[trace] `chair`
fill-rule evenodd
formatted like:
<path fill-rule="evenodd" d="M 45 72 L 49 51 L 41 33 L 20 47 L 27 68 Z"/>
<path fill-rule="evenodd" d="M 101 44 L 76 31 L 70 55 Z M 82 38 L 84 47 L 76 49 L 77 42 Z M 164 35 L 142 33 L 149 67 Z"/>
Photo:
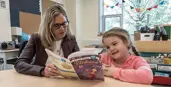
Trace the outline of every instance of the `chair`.
<path fill-rule="evenodd" d="M 19 49 L 18 56 L 21 56 L 19 55 L 23 52 L 22 51 L 26 45 L 28 41 L 23 41 L 20 46 Z"/>

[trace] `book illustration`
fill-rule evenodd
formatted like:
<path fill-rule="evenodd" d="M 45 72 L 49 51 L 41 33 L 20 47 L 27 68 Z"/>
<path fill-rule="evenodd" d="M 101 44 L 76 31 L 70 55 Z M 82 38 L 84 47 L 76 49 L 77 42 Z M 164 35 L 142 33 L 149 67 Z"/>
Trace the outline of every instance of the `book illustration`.
<path fill-rule="evenodd" d="M 66 58 L 61 57 L 57 55 L 51 51 L 47 49 L 45 49 L 49 57 L 50 59 L 51 57 L 51 61 L 60 72 L 63 77 L 66 78 L 72 78 L 86 80 L 104 80 L 104 77 L 102 68 L 102 64 L 100 60 L 100 57 L 99 56 L 95 54 L 90 52 L 91 53 L 85 52 L 80 52 L 80 51 L 73 53 L 70 55 L 69 55 L 68 59 Z"/>
<path fill-rule="evenodd" d="M 80 79 L 91 80 L 104 80 L 104 77 L 102 69 L 102 64 L 99 58 L 99 56 L 95 55 L 85 55 L 87 56 L 83 56 L 70 58 L 72 66 L 73 66 L 77 73 Z"/>
<path fill-rule="evenodd" d="M 47 53 L 49 57 L 47 57 L 51 59 L 51 61 L 59 71 L 62 77 L 63 76 L 65 78 L 79 79 L 78 75 L 77 74 L 71 64 L 69 60 L 61 57 L 57 55 L 51 51 L 47 49 L 44 50 L 47 52 Z"/>

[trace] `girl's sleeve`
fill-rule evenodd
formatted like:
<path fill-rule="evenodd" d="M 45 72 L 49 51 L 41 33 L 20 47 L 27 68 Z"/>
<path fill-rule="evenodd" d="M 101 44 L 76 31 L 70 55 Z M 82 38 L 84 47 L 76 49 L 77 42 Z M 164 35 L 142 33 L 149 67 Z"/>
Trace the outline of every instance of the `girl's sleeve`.
<path fill-rule="evenodd" d="M 107 60 L 107 53 L 106 52 L 101 54 L 100 55 L 102 64 L 107 64 L 108 63 Z"/>
<path fill-rule="evenodd" d="M 116 79 L 118 79 L 122 81 L 129 82 L 144 84 L 151 84 L 153 80 L 153 74 L 151 70 L 149 65 L 148 65 L 146 61 L 140 58 L 135 64 L 136 69 L 129 69 L 115 68 L 115 73 L 114 71 L 113 77 Z"/>

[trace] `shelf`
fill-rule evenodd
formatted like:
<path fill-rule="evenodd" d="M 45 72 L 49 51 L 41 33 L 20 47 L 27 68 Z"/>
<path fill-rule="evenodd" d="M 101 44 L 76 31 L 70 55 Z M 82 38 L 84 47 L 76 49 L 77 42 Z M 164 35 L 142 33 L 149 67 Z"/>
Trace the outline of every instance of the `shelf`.
<path fill-rule="evenodd" d="M 139 53 L 140 52 L 162 52 L 171 53 L 171 41 L 135 41 L 135 46 Z"/>

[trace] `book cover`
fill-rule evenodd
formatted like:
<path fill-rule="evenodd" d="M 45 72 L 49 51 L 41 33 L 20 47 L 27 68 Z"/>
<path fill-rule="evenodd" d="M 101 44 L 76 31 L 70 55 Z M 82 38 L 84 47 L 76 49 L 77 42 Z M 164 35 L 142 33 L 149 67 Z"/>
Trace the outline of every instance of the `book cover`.
<path fill-rule="evenodd" d="M 88 80 L 104 80 L 104 76 L 102 68 L 102 64 L 100 60 L 100 58 L 97 54 L 90 51 L 89 52 L 87 51 L 83 52 L 85 51 L 80 51 L 73 53 L 72 54 L 67 57 L 69 58 L 64 58 L 57 55 L 51 51 L 47 49 L 44 50 L 47 52 L 48 56 L 48 58 L 51 58 L 51 61 L 60 72 L 61 76 L 63 76 L 65 78 L 77 79 Z"/>

